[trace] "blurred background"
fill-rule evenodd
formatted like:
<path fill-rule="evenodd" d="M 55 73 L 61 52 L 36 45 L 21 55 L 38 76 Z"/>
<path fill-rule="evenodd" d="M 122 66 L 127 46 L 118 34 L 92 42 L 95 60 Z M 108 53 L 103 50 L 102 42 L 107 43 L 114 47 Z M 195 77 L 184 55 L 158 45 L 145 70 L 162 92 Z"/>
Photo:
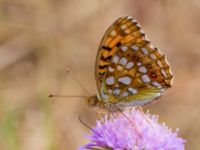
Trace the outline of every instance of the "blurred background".
<path fill-rule="evenodd" d="M 156 0 L 152 1 L 144 0 L 118 0 L 41 0 L 0 0 L 0 150 L 75 150 L 78 146 L 88 143 L 84 136 L 90 132 L 86 127 L 82 125 L 78 119 L 79 115 L 90 126 L 95 126 L 96 110 L 86 107 L 84 99 L 76 98 L 48 98 L 48 94 L 81 95 L 87 95 L 72 78 L 74 76 L 79 80 L 90 93 L 95 93 L 94 63 L 98 47 L 102 36 L 113 21 L 124 15 L 129 15 L 138 20 L 152 43 L 166 54 L 171 66 L 175 77 L 173 87 L 164 93 L 160 101 L 151 105 L 144 106 L 144 110 L 150 110 L 151 113 L 159 115 L 159 121 L 164 122 L 174 130 L 178 127 L 180 130 L 179 135 L 187 140 L 186 145 L 186 149 L 200 149 L 200 145 L 199 141 L 200 137 L 200 119 L 199 115 L 200 111 L 200 30 L 200 0 L 178 0 L 174 1 L 168 0 Z M 74 74 L 71 76 L 65 72 L 68 66 Z"/>

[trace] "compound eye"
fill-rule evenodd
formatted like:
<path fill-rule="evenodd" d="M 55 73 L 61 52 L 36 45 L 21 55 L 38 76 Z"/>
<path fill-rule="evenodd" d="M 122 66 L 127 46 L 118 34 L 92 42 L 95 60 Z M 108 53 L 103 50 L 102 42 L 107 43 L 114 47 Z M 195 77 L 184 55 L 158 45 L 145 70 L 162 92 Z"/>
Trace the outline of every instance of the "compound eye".
<path fill-rule="evenodd" d="M 90 106 L 93 106 L 94 104 L 94 100 L 91 98 L 90 97 L 87 101 Z"/>

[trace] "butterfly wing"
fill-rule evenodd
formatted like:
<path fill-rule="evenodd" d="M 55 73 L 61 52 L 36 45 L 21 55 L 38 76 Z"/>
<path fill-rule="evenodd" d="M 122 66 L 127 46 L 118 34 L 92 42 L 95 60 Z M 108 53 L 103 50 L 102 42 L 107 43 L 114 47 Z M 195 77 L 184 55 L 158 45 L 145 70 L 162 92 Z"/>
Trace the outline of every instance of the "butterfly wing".
<path fill-rule="evenodd" d="M 139 32 L 140 27 L 138 26 L 137 22 L 132 19 L 133 18 L 126 16 L 128 17 L 124 17 L 120 18 L 117 20 L 109 27 L 101 41 L 98 51 L 96 59 L 95 74 L 97 85 L 97 94 L 98 98 L 102 100 L 107 99 L 107 95 L 105 89 L 105 80 L 104 81 L 108 67 L 111 62 L 111 59 L 114 55 L 118 49 L 119 46 L 123 44 L 127 43 L 133 39 L 131 38 L 135 38 L 135 40 L 139 42 L 140 41 L 144 40 L 144 34 Z M 134 32 L 135 36 L 129 35 L 130 32 Z M 130 26 L 126 29 L 124 29 L 125 25 L 126 25 Z M 136 38 L 137 36 L 137 40 Z M 123 42 L 122 40 L 123 38 Z"/>
<path fill-rule="evenodd" d="M 138 23 L 130 17 L 126 16 L 119 19 L 113 23 L 107 31 L 102 40 L 100 44 L 96 60 L 96 68 L 97 94 L 99 99 L 105 102 L 114 103 L 119 102 L 123 102 L 128 103 L 132 102 L 137 105 L 139 105 L 150 101 L 160 96 L 161 92 L 171 86 L 172 75 L 170 71 L 169 66 L 166 60 L 164 55 L 157 49 L 152 47 L 149 41 L 146 40 L 144 32 L 141 29 Z"/>

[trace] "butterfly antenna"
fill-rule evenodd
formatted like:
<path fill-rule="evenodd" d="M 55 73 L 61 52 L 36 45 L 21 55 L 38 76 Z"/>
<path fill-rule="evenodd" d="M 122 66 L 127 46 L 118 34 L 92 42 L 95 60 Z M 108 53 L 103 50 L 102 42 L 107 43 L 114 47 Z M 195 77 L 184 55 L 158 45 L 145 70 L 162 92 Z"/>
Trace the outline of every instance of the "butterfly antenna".
<path fill-rule="evenodd" d="M 67 67 L 66 71 L 69 75 L 70 72 L 72 79 L 73 77 L 73 80 L 77 82 L 79 85 L 84 91 L 85 92 L 90 96 L 91 95 L 87 90 L 81 83 L 74 75 L 74 73 L 72 76 L 72 71 L 68 68 Z"/>
<path fill-rule="evenodd" d="M 53 94 L 49 94 L 48 97 L 53 98 L 53 97 L 64 98 L 68 98 L 66 97 L 71 98 L 88 98 L 88 96 L 76 95 L 61 95 Z"/>

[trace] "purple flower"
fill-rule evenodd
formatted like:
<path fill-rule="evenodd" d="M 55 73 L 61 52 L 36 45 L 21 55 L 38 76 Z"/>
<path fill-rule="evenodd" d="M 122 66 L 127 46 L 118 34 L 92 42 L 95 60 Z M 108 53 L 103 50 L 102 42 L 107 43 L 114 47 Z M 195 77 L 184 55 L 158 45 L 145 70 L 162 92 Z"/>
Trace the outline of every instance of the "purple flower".
<path fill-rule="evenodd" d="M 185 141 L 177 135 L 178 130 L 174 132 L 170 129 L 164 124 L 158 124 L 158 116 L 147 113 L 145 115 L 142 111 L 135 109 L 131 109 L 120 113 L 120 112 L 113 114 L 104 116 L 102 119 L 97 121 L 96 127 L 91 129 L 92 135 L 86 137 L 91 141 L 88 144 L 80 147 L 79 150 L 88 149 L 95 149 L 120 150 L 184 150 L 184 145 Z"/>

